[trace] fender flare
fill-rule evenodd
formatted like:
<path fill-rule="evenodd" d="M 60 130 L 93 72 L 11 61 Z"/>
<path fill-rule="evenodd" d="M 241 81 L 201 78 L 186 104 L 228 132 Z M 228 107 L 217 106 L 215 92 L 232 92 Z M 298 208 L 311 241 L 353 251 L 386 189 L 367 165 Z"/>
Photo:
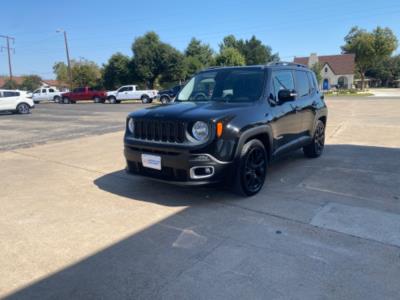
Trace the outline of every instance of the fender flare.
<path fill-rule="evenodd" d="M 246 141 L 252 137 L 254 137 L 261 134 L 267 134 L 268 138 L 268 142 L 269 146 L 267 150 L 268 158 L 270 161 L 272 157 L 273 147 L 273 139 L 272 130 L 270 126 L 268 125 L 263 125 L 255 127 L 254 127 L 247 130 L 242 133 L 239 138 L 236 149 L 234 157 L 235 160 L 239 160 L 241 152 L 244 145 Z"/>

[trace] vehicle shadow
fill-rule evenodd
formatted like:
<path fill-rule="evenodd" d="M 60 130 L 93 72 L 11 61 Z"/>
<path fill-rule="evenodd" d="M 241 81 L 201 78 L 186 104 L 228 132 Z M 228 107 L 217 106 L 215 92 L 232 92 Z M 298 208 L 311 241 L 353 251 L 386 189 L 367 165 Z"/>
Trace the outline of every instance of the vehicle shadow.
<path fill-rule="evenodd" d="M 240 198 L 218 187 L 196 188 L 183 188 L 130 176 L 120 170 L 99 177 L 93 183 L 103 191 L 136 201 L 144 201 L 166 206 L 189 206 L 182 210 L 59 271 L 35 282 L 10 295 L 5 299 L 139 299 L 216 298 L 242 298 L 246 294 L 258 299 L 278 298 L 298 298 L 298 285 L 317 298 L 342 299 L 341 290 L 345 289 L 347 294 L 362 299 L 359 286 L 363 286 L 363 294 L 373 298 L 389 298 L 400 291 L 398 281 L 400 270 L 391 266 L 395 258 L 381 245 L 329 232 L 325 238 L 316 229 L 301 231 L 302 224 L 260 213 L 255 209 L 246 209 L 220 204 L 224 199 L 248 202 L 248 198 Z M 285 189 L 295 189 L 295 184 L 283 184 L 280 180 L 282 174 L 301 177 L 313 175 L 313 171 L 325 167 L 331 168 L 324 173 L 325 179 L 337 177 L 336 168 L 370 169 L 374 172 L 386 175 L 368 177 L 368 185 L 374 186 L 379 185 L 380 176 L 387 176 L 386 180 L 399 180 L 389 177 L 397 174 L 400 167 L 400 149 L 351 145 L 328 145 L 322 158 L 312 160 L 304 158 L 300 151 L 286 157 L 272 165 L 270 175 L 272 185 L 279 182 Z M 268 200 L 268 185 L 256 201 L 260 206 Z M 318 261 L 309 258 L 310 253 L 318 253 Z M 333 201 L 330 194 L 326 194 L 323 201 Z M 330 289 L 333 281 L 340 289 Z M 334 262 L 322 266 L 321 261 Z M 375 269 L 387 269 L 384 274 Z M 284 234 L 285 230 L 292 230 L 289 235 Z M 273 196 L 279 201 L 279 192 Z M 370 253 L 373 247 L 377 247 L 376 252 Z M 74 249 L 63 249 L 67 253 Z M 364 282 L 375 282 L 367 286 Z M 338 252 L 329 249 L 343 249 Z M 306 168 L 304 174 L 299 171 Z"/>

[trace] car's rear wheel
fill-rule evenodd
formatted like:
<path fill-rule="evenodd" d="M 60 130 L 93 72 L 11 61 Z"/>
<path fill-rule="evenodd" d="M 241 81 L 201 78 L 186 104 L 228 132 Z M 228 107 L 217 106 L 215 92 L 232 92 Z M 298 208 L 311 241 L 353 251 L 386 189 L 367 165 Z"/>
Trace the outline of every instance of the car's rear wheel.
<path fill-rule="evenodd" d="M 109 100 L 110 105 L 111 104 L 115 104 L 118 103 L 116 99 L 116 97 L 110 97 Z"/>
<path fill-rule="evenodd" d="M 30 107 L 29 105 L 25 103 L 22 103 L 18 105 L 16 109 L 19 114 L 29 114 L 30 112 Z"/>
<path fill-rule="evenodd" d="M 55 103 L 59 103 L 61 98 L 59 96 L 55 96 L 53 99 Z"/>
<path fill-rule="evenodd" d="M 70 104 L 71 102 L 69 98 L 68 97 L 64 97 L 62 100 L 62 103 L 65 104 Z"/>
<path fill-rule="evenodd" d="M 253 139 L 248 142 L 244 145 L 242 149 L 239 163 L 239 167 L 234 182 L 234 188 L 236 192 L 244 196 L 251 196 L 257 194 L 262 188 L 264 184 L 267 172 L 268 158 L 266 150 L 262 142 L 257 139 Z"/>
<path fill-rule="evenodd" d="M 315 131 L 312 142 L 308 145 L 304 147 L 303 146 L 303 151 L 306 157 L 313 158 L 319 157 L 322 153 L 324 148 L 325 140 L 325 127 L 324 123 L 320 120 L 318 120 L 316 126 Z"/>
<path fill-rule="evenodd" d="M 170 101 L 169 97 L 165 96 L 163 96 L 160 98 L 160 102 L 163 104 L 166 104 L 170 102 Z"/>
<path fill-rule="evenodd" d="M 145 104 L 151 103 L 151 100 L 149 96 L 145 95 L 144 94 L 141 98 L 142 103 Z"/>

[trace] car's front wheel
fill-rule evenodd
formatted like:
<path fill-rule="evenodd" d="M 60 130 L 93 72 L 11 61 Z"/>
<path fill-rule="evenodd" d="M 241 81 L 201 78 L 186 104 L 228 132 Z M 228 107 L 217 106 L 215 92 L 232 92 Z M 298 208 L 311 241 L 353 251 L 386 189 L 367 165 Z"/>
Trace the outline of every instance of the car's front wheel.
<path fill-rule="evenodd" d="M 100 103 L 101 101 L 100 97 L 97 97 L 97 96 L 93 98 L 94 103 Z"/>
<path fill-rule="evenodd" d="M 325 127 L 324 123 L 320 120 L 318 120 L 316 126 L 312 142 L 308 145 L 304 147 L 303 146 L 303 151 L 306 157 L 313 158 L 319 157 L 322 153 L 324 148 L 325 140 Z"/>
<path fill-rule="evenodd" d="M 240 158 L 238 171 L 235 178 L 234 183 L 234 188 L 236 192 L 244 196 L 250 196 L 254 195 L 260 191 L 263 187 L 267 172 L 268 158 L 266 150 L 262 142 L 257 139 L 253 139 L 248 142 L 244 145 L 242 149 Z"/>
<path fill-rule="evenodd" d="M 29 105 L 25 103 L 22 103 L 18 105 L 16 109 L 19 114 L 29 114 L 30 112 L 30 107 Z"/>

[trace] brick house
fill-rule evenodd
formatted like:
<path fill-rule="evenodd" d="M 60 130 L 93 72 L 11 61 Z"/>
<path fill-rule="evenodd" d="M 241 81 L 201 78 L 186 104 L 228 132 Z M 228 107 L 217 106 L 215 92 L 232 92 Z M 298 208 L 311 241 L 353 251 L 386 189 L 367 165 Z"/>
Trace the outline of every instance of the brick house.
<path fill-rule="evenodd" d="M 354 86 L 355 64 L 355 54 L 326 55 L 328 56 L 318 56 L 314 53 L 307 57 L 294 57 L 294 63 L 298 63 L 312 67 L 315 63 L 319 63 L 323 65 L 321 72 L 322 81 L 320 88 L 324 90 L 328 90 L 332 88 L 351 88 Z"/>

